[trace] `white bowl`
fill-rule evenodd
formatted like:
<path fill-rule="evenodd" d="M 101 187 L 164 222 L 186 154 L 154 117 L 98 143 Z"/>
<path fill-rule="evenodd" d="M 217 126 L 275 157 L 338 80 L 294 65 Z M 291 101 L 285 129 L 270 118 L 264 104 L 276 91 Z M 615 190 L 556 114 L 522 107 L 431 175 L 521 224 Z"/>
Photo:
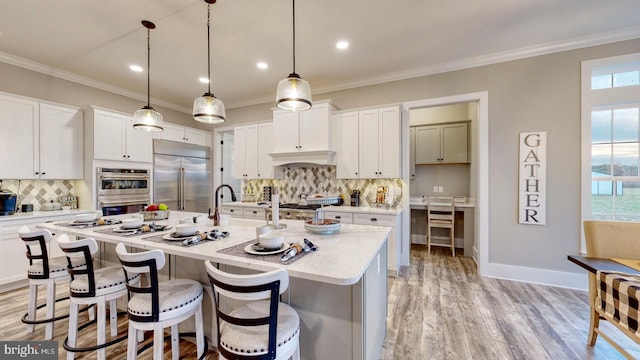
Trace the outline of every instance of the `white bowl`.
<path fill-rule="evenodd" d="M 276 250 L 282 247 L 282 245 L 284 242 L 284 236 L 277 232 L 272 232 L 268 233 L 258 235 L 259 244 L 264 248 L 268 250 Z"/>
<path fill-rule="evenodd" d="M 121 220 L 122 224 L 122 228 L 126 229 L 130 229 L 139 228 L 143 223 L 143 219 L 141 218 L 129 218 L 127 219 L 123 219 Z"/>
<path fill-rule="evenodd" d="M 85 214 L 79 214 L 75 216 L 75 221 L 78 222 L 90 222 L 96 220 L 96 213 L 89 213 Z"/>
<path fill-rule="evenodd" d="M 175 231 L 178 235 L 183 236 L 188 236 L 195 235 L 197 230 L 196 224 L 190 223 L 185 223 L 181 224 L 175 225 Z"/>

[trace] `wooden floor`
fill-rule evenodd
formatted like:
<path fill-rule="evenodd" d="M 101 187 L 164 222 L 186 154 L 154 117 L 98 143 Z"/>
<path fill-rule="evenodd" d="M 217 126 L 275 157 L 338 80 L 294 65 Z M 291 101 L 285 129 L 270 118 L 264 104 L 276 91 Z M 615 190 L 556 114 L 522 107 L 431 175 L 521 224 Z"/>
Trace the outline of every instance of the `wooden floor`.
<path fill-rule="evenodd" d="M 596 359 L 601 360 L 624 359 L 605 340 L 599 339 L 593 348 L 586 345 L 588 322 L 587 292 L 479 277 L 472 259 L 459 256 L 452 259 L 449 248 L 434 248 L 431 255 L 427 254 L 424 247 L 419 246 L 411 250 L 411 267 L 397 278 L 389 278 L 389 299 L 387 333 L 382 358 L 386 360 L 433 359 L 477 359 L 481 360 L 530 359 Z M 27 308 L 28 290 L 24 288 L 0 294 L 0 340 L 40 340 L 44 338 L 44 325 L 37 326 L 33 333 L 27 333 L 20 320 Z M 628 339 L 605 321 L 601 321 L 601 326 L 621 342 L 624 347 L 640 360 L 640 346 Z M 58 340 L 61 360 L 66 358 L 66 351 L 61 347 L 67 332 L 67 323 L 64 319 L 56 326 L 54 340 Z M 118 360 L 126 358 L 126 341 L 108 348 L 107 359 Z M 95 327 L 89 327 L 81 333 L 79 346 L 93 345 L 95 337 Z M 195 359 L 195 345 L 187 341 L 181 341 L 181 358 Z M 126 318 L 119 318 L 119 335 L 126 335 Z M 95 359 L 95 353 L 77 353 L 76 359 Z M 60 302 L 57 313 L 68 312 L 68 302 Z M 138 359 L 152 359 L 152 353 L 151 348 L 140 355 Z M 69 290 L 60 285 L 57 292 L 62 296 Z M 208 360 L 218 359 L 217 353 L 209 351 Z M 165 358 L 170 359 L 170 349 L 165 345 Z M 151 342 L 151 333 L 146 333 L 145 343 Z M 86 313 L 80 319 L 86 319 Z"/>

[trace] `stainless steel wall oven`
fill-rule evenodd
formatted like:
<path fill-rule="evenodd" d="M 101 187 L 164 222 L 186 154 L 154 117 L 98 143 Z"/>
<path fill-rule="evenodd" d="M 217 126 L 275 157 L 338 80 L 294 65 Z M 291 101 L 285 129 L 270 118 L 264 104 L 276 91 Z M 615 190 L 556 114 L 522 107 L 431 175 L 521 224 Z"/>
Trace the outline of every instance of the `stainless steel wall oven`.
<path fill-rule="evenodd" d="M 102 211 L 103 215 L 115 215 L 140 212 L 146 206 L 150 204 L 150 171 L 146 169 L 97 168 L 97 208 Z"/>

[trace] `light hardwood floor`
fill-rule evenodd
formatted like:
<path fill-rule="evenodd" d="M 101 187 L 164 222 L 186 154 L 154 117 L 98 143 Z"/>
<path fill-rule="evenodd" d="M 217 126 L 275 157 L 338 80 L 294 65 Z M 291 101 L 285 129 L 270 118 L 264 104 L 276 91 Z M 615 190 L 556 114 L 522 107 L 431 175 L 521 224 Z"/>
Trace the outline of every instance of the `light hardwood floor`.
<path fill-rule="evenodd" d="M 601 338 L 593 348 L 586 345 L 588 322 L 587 292 L 479 277 L 472 259 L 459 256 L 452 258 L 449 249 L 434 247 L 430 256 L 422 245 L 411 249 L 411 267 L 397 278 L 389 278 L 389 299 L 387 333 L 382 358 L 386 360 L 467 359 L 491 360 L 522 359 L 588 359 L 601 360 L 624 359 Z M 41 324 L 29 335 L 20 320 L 27 308 L 28 290 L 23 288 L 0 294 L 0 340 L 41 340 L 44 336 L 44 328 Z M 640 346 L 628 339 L 605 321 L 600 325 L 622 343 L 623 347 L 640 359 Z M 67 357 L 61 346 L 67 332 L 67 323 L 65 319 L 57 324 L 54 338 L 60 345 L 60 360 Z M 108 348 L 108 360 L 126 359 L 126 341 Z M 181 341 L 181 358 L 195 359 L 195 345 L 187 341 Z M 95 328 L 89 327 L 81 334 L 79 346 L 91 345 L 95 340 Z M 126 334 L 126 318 L 119 318 L 119 335 Z M 95 353 L 77 353 L 76 359 L 95 359 Z M 61 314 L 68 311 L 68 302 L 60 302 L 57 312 Z M 150 348 L 137 358 L 145 360 L 153 358 Z M 62 297 L 69 289 L 59 285 L 58 294 Z M 208 360 L 218 359 L 217 353 L 209 351 Z M 170 349 L 165 345 L 165 358 L 170 359 Z M 145 342 L 150 342 L 151 334 L 147 332 Z M 85 313 L 80 319 L 86 319 Z"/>

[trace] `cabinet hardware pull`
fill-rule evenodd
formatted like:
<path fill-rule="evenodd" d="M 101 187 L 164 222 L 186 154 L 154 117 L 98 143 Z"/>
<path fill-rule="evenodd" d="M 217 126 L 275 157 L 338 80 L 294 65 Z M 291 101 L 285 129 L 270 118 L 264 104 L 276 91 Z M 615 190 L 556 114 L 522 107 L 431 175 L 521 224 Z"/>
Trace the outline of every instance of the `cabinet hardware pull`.
<path fill-rule="evenodd" d="M 341 216 L 335 216 L 335 219 L 341 219 Z"/>
<path fill-rule="evenodd" d="M 370 221 L 374 222 L 378 221 L 377 218 L 371 218 Z"/>
<path fill-rule="evenodd" d="M 35 172 L 36 175 L 40 174 L 38 173 L 40 172 Z"/>
<path fill-rule="evenodd" d="M 253 214 L 257 214 L 257 211 L 255 210 L 252 211 Z"/>

